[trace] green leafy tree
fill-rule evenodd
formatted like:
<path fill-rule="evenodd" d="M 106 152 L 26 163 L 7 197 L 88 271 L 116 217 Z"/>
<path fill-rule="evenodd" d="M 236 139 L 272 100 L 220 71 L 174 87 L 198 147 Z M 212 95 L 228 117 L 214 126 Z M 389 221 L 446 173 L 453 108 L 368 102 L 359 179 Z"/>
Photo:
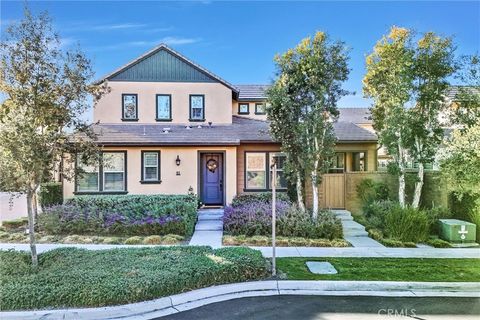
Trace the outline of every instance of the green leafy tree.
<path fill-rule="evenodd" d="M 318 215 L 319 194 L 318 189 L 322 179 L 322 175 L 328 171 L 334 153 L 335 137 L 333 123 L 338 115 L 337 103 L 340 98 L 349 93 L 342 88 L 342 84 L 348 77 L 349 72 L 348 63 L 348 51 L 343 41 L 332 42 L 324 32 L 317 32 L 314 37 L 308 37 L 304 39 L 294 48 L 275 58 L 277 70 L 277 78 L 269 93 L 268 99 L 271 105 L 267 110 L 267 116 L 271 123 L 272 136 L 282 143 L 282 148 L 287 154 L 291 168 L 296 168 L 296 177 L 297 190 L 302 181 L 307 181 L 304 177 L 306 173 L 312 185 L 313 203 L 312 218 L 316 219 Z"/>
<path fill-rule="evenodd" d="M 412 140 L 409 146 L 409 153 L 412 159 L 418 163 L 418 170 L 412 203 L 413 208 L 418 208 L 420 201 L 422 189 L 424 181 L 424 172 L 425 164 L 433 162 L 436 153 L 443 140 L 443 129 L 440 122 L 440 117 L 446 106 L 445 99 L 445 94 L 449 86 L 448 78 L 453 74 L 456 69 L 456 64 L 454 59 L 452 42 L 450 38 L 442 38 L 429 31 L 420 38 L 413 49 L 415 50 L 414 61 L 414 82 L 413 93 L 414 107 L 408 110 L 409 114 L 409 121 L 412 133 Z"/>
<path fill-rule="evenodd" d="M 410 142 L 411 132 L 408 114 L 405 106 L 410 102 L 413 89 L 413 70 L 414 66 L 413 62 L 414 52 L 411 47 L 411 35 L 409 30 L 403 28 L 393 27 L 388 35 L 383 37 L 374 47 L 374 52 L 366 58 L 367 72 L 363 80 L 363 88 L 365 96 L 373 99 L 372 116 L 375 129 L 379 138 L 379 143 L 383 145 L 394 160 L 389 166 L 389 171 L 397 175 L 399 182 L 398 196 L 400 205 L 405 207 L 405 173 L 408 160 L 408 146 Z"/>
<path fill-rule="evenodd" d="M 403 28 L 393 27 L 388 36 L 384 36 L 374 47 L 374 52 L 367 57 L 367 73 L 364 79 L 364 91 L 366 95 L 374 100 L 372 111 L 374 126 L 379 136 L 380 143 L 384 145 L 394 160 L 390 170 L 399 176 L 399 203 L 405 207 L 405 174 L 406 164 L 410 160 L 418 164 L 418 170 L 412 203 L 413 208 L 419 207 L 424 178 L 424 170 L 425 164 L 433 162 L 437 150 L 442 142 L 443 132 L 439 119 L 445 108 L 445 94 L 449 84 L 447 80 L 453 73 L 456 67 L 453 54 L 454 49 L 450 38 L 442 38 L 431 32 L 425 33 L 417 42 L 412 31 Z"/>
<path fill-rule="evenodd" d="M 0 68 L 1 77 L 0 86 L 5 98 L 0 107 L 0 190 L 26 193 L 28 213 L 30 245 L 33 265 L 37 266 L 34 226 L 34 217 L 36 213 L 36 207 L 33 202 L 40 183 L 50 178 L 54 168 L 59 168 L 58 163 L 63 159 L 67 162 L 61 175 L 67 179 L 73 176 L 73 172 L 65 169 L 73 167 L 67 163 L 75 159 L 63 155 L 81 153 L 85 161 L 97 151 L 94 141 L 95 135 L 89 126 L 81 119 L 81 115 L 89 108 L 89 98 L 92 94 L 95 101 L 106 91 L 105 87 L 90 86 L 89 82 L 93 75 L 90 62 L 80 50 L 62 52 L 60 39 L 52 28 L 51 20 L 46 12 L 34 17 L 26 7 L 23 20 L 8 27 L 1 45 Z M 65 128 L 83 133 L 81 138 L 71 140 Z"/>

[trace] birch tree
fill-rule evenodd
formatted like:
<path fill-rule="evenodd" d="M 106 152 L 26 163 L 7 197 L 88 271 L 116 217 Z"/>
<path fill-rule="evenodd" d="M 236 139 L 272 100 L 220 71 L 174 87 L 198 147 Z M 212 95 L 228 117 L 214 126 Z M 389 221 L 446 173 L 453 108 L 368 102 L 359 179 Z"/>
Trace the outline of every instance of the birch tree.
<path fill-rule="evenodd" d="M 56 162 L 60 161 L 65 153 L 73 154 L 83 152 L 84 161 L 97 150 L 93 142 L 95 135 L 89 126 L 80 117 L 90 107 L 89 96 L 96 100 L 105 92 L 106 87 L 90 86 L 89 81 L 93 76 L 90 62 L 80 50 L 62 52 L 60 38 L 53 30 L 51 20 L 46 12 L 34 17 L 26 7 L 24 19 L 8 27 L 1 45 L 0 66 L 0 88 L 5 98 L 0 107 L 0 189 L 12 192 L 21 192 L 26 194 L 28 212 L 29 238 L 33 266 L 37 265 L 34 225 L 35 207 L 33 203 L 34 196 L 41 182 L 49 179 Z M 83 138 L 71 141 L 65 128 L 83 132 Z M 67 179 L 74 174 L 64 169 L 62 176 Z M 64 168 L 74 167 L 67 164 Z M 74 159 L 69 157 L 64 160 Z"/>
<path fill-rule="evenodd" d="M 389 165 L 389 171 L 398 176 L 398 196 L 399 202 L 402 207 L 406 206 L 405 193 L 405 175 L 408 158 L 408 146 L 411 142 L 411 128 L 406 107 L 411 101 L 411 96 L 413 91 L 414 67 L 413 59 L 414 51 L 411 47 L 411 34 L 409 30 L 392 26 L 390 33 L 377 42 L 372 53 L 366 59 L 367 72 L 363 80 L 363 88 L 365 96 L 373 100 L 373 104 L 371 109 L 374 126 L 379 139 L 379 143 L 383 145 L 393 160 Z"/>
<path fill-rule="evenodd" d="M 456 68 L 454 60 L 452 41 L 448 38 L 443 38 L 438 36 L 432 32 L 428 32 L 419 39 L 414 48 L 415 52 L 414 59 L 414 87 L 413 98 L 415 102 L 414 107 L 409 110 L 410 125 L 412 132 L 412 139 L 410 148 L 410 156 L 418 165 L 418 169 L 413 198 L 411 207 L 418 208 L 420 202 L 423 184 L 424 184 L 424 172 L 425 164 L 433 162 L 436 153 L 443 139 L 443 129 L 440 123 L 440 117 L 446 106 L 445 93 L 449 86 L 448 77 L 452 75 Z"/>
<path fill-rule="evenodd" d="M 347 80 L 349 72 L 348 64 L 348 51 L 344 43 L 340 41 L 332 42 L 324 32 L 317 32 L 314 37 L 308 37 L 304 39 L 294 48 L 276 57 L 277 77 L 271 91 L 270 101 L 272 105 L 269 117 L 273 134 L 279 133 L 278 137 L 284 149 L 291 155 L 292 165 L 298 165 L 297 184 L 301 184 L 302 176 L 307 175 L 311 184 L 313 196 L 313 203 L 312 218 L 317 220 L 319 195 L 318 189 L 324 173 L 328 172 L 334 152 L 335 138 L 333 123 L 338 116 L 337 101 L 348 92 L 342 88 L 342 83 Z M 282 111 L 275 114 L 278 109 Z"/>

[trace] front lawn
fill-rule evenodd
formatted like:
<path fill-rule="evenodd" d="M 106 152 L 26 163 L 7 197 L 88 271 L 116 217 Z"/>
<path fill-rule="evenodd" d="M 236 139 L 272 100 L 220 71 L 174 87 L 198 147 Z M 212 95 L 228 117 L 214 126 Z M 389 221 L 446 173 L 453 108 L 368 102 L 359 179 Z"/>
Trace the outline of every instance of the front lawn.
<path fill-rule="evenodd" d="M 277 265 L 278 269 L 286 274 L 289 280 L 345 280 L 368 281 L 443 281 L 480 282 L 480 260 L 476 259 L 432 259 L 410 258 L 277 258 Z M 329 261 L 336 269 L 339 274 L 331 275 L 321 275 L 310 273 L 306 265 L 306 261 Z"/>
<path fill-rule="evenodd" d="M 56 249 L 39 255 L 39 265 L 37 271 L 31 268 L 30 254 L 16 251 L 0 251 L 0 264 L 1 310 L 17 310 L 49 308 L 82 307 L 93 307 L 123 304 L 147 300 L 219 284 L 261 279 L 267 275 L 267 264 L 260 252 L 247 248 L 224 248 L 214 250 L 208 247 L 158 247 L 156 248 L 135 248 L 92 251 L 73 248 Z"/>

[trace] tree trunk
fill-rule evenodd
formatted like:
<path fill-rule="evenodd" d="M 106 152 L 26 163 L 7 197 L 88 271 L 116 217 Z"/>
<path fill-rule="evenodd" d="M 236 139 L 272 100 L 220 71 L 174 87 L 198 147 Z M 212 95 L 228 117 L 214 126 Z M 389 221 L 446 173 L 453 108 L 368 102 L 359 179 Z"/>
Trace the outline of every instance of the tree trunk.
<path fill-rule="evenodd" d="M 399 203 L 402 208 L 406 207 L 405 206 L 405 174 L 402 169 L 399 175 L 399 187 L 398 191 Z"/>
<path fill-rule="evenodd" d="M 424 165 L 423 163 L 419 163 L 418 168 L 417 180 L 415 184 L 414 196 L 412 204 L 413 209 L 414 208 L 418 208 L 420 202 L 422 189 L 424 181 Z"/>
<path fill-rule="evenodd" d="M 28 191 L 27 194 L 27 204 L 28 218 L 29 236 L 30 248 L 31 252 L 32 264 L 36 268 L 38 264 L 38 260 L 36 248 L 34 228 L 34 217 L 33 200 L 34 196 L 32 191 Z"/>
<path fill-rule="evenodd" d="M 297 172 L 297 179 L 296 183 L 297 195 L 297 203 L 299 208 L 302 212 L 306 212 L 305 207 L 303 193 L 303 188 L 302 181 L 301 177 L 300 172 Z"/>
<path fill-rule="evenodd" d="M 312 219 L 315 220 L 318 218 L 319 203 L 318 186 L 317 172 L 312 172 L 311 176 L 312 184 L 312 193 L 313 197 L 312 212 Z"/>

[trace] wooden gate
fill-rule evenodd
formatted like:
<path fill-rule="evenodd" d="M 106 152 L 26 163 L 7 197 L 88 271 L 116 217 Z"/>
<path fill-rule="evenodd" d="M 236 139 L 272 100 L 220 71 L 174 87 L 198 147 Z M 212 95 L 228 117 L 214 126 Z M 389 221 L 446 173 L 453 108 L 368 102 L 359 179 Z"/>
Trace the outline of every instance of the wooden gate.
<path fill-rule="evenodd" d="M 325 174 L 323 177 L 322 186 L 321 190 L 323 191 L 322 202 L 322 207 L 327 208 L 337 209 L 341 209 L 345 208 L 345 173 L 336 173 L 334 174 Z"/>

